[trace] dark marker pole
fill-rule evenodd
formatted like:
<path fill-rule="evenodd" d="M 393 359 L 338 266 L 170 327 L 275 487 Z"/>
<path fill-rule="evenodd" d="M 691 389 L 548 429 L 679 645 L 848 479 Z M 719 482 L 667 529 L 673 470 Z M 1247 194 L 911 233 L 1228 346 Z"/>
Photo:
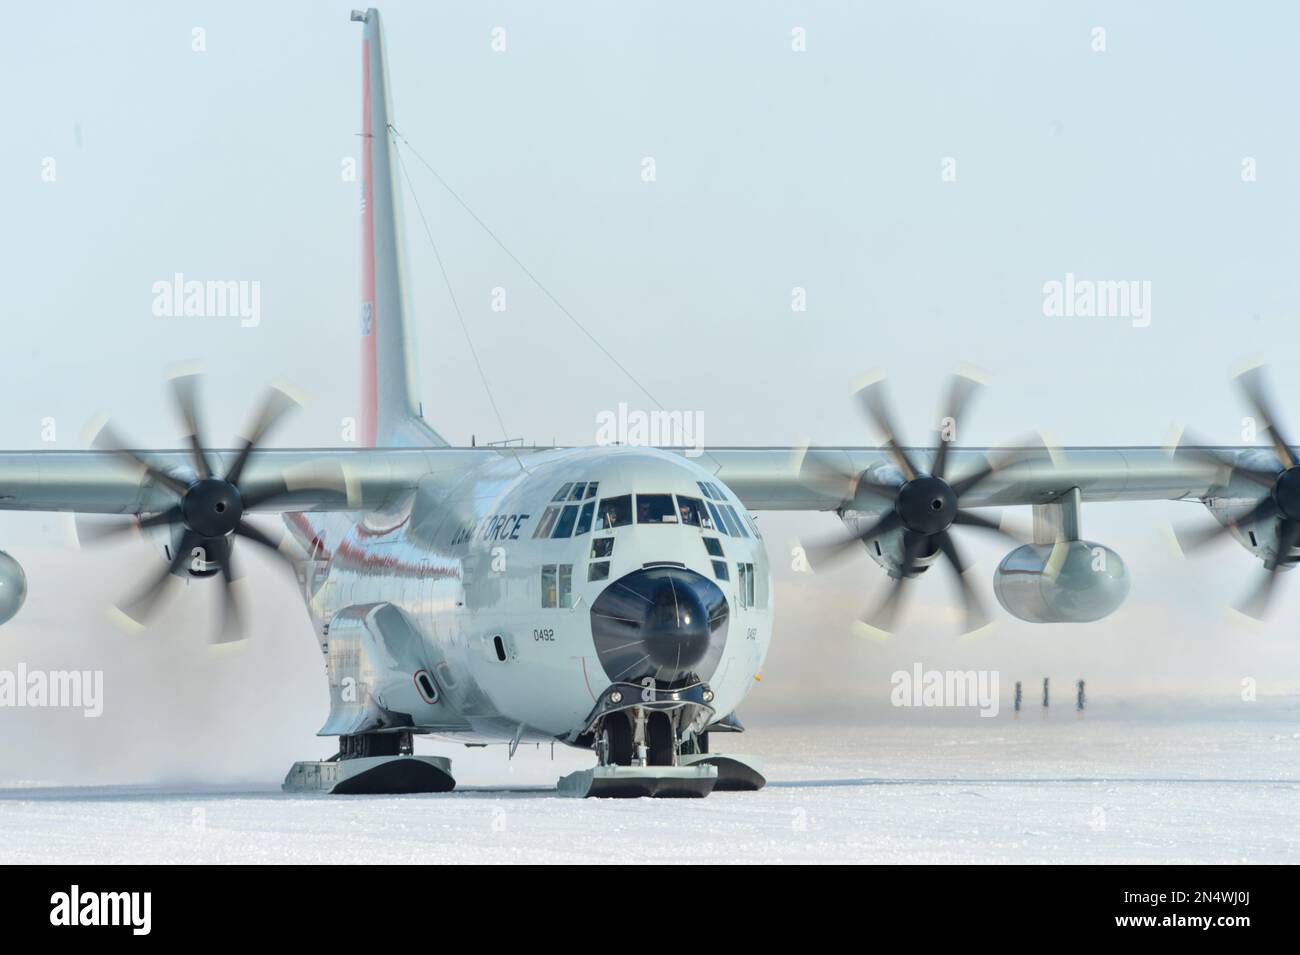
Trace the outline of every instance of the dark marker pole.
<path fill-rule="evenodd" d="M 1042 705 L 1045 709 L 1049 707 L 1049 678 L 1043 678 Z"/>
<path fill-rule="evenodd" d="M 1022 703 L 1022 685 L 1021 681 L 1016 681 L 1015 685 L 1014 702 L 1014 709 L 1017 714 L 1020 712 Z"/>
<path fill-rule="evenodd" d="M 1077 699 L 1076 708 L 1081 713 L 1085 708 L 1086 699 L 1085 690 L 1085 682 L 1082 678 L 1077 681 Z"/>

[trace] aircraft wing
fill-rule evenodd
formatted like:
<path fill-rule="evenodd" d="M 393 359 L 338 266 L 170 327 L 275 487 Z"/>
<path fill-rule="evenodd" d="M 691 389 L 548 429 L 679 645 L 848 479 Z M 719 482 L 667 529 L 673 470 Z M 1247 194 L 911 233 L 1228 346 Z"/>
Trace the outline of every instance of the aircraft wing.
<path fill-rule="evenodd" d="M 965 506 L 1002 506 L 1048 502 L 1077 487 L 1083 502 L 1196 499 L 1223 495 L 1226 467 L 1155 447 L 1079 448 L 1056 449 L 953 449 L 949 464 L 954 482 L 1024 450 L 1023 460 L 1006 461 L 962 499 Z M 529 456 L 535 449 L 444 448 L 436 449 L 259 449 L 239 482 L 244 497 L 257 502 L 248 509 L 262 512 L 383 510 L 414 489 L 422 478 L 458 475 L 492 457 Z M 110 514 L 149 514 L 169 508 L 177 501 L 163 474 L 184 481 L 194 479 L 191 450 L 129 452 L 155 468 L 155 474 L 120 451 L 0 451 L 0 510 L 53 511 Z M 873 496 L 860 493 L 856 476 L 889 484 L 903 480 L 887 450 L 863 447 L 736 447 L 708 449 L 691 459 L 726 483 L 750 510 L 803 510 L 872 509 Z M 214 474 L 226 473 L 238 455 L 236 450 L 207 451 Z M 1228 461 L 1261 450 L 1256 448 L 1221 448 L 1210 451 Z M 903 449 L 924 467 L 932 461 L 931 449 Z"/>
<path fill-rule="evenodd" d="M 507 454 L 497 449 L 260 449 L 249 459 L 237 485 L 250 510 L 255 512 L 383 510 L 414 489 L 422 479 L 444 475 L 451 479 L 488 457 Z M 175 482 L 187 483 L 195 478 L 193 451 L 6 451 L 0 452 L 0 510 L 71 511 L 89 514 L 154 514 L 176 506 Z M 212 474 L 227 474 L 240 454 L 237 450 L 205 451 Z"/>
<path fill-rule="evenodd" d="M 1081 501 L 1203 500 L 1225 494 L 1231 464 L 1246 455 L 1261 453 L 1259 448 L 1181 448 L 1177 454 L 1162 447 L 1078 447 L 1047 450 L 1046 448 L 951 449 L 947 467 L 953 485 L 992 466 L 993 471 L 961 498 L 964 507 L 1001 506 L 1048 503 L 1078 487 Z M 781 448 L 708 448 L 694 460 L 717 476 L 752 510 L 878 510 L 888 505 L 888 499 L 865 491 L 861 484 L 899 485 L 905 478 L 887 449 L 859 447 Z M 931 467 L 935 453 L 932 449 L 902 448 L 921 470 Z"/>

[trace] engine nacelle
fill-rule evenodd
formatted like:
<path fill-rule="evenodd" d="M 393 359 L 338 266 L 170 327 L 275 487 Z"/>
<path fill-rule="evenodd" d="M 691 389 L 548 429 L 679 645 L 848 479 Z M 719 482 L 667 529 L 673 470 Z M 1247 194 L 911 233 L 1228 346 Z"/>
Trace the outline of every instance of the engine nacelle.
<path fill-rule="evenodd" d="M 994 591 L 1001 606 L 1018 619 L 1035 623 L 1092 622 L 1106 617 L 1120 606 L 1128 594 L 1130 581 L 1126 565 L 1117 553 L 1102 545 L 1087 541 L 1077 540 L 1046 544 L 1026 544 L 1012 551 L 1000 563 L 994 575 Z"/>
<path fill-rule="evenodd" d="M 25 573 L 19 562 L 7 553 L 0 551 L 0 625 L 14 617 L 23 605 L 27 592 L 27 582 Z"/>

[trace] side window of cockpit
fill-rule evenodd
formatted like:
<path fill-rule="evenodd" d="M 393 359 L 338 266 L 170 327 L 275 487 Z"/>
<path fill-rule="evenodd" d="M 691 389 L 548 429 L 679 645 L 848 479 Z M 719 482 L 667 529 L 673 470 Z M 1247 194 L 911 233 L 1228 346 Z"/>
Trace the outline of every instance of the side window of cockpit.
<path fill-rule="evenodd" d="M 614 547 L 614 537 L 593 538 L 590 557 L 594 559 L 601 558 L 607 558 L 612 555 Z"/>
<path fill-rule="evenodd" d="M 586 487 L 585 498 L 590 499 L 595 498 L 599 486 L 599 482 L 589 482 Z"/>
<path fill-rule="evenodd" d="M 738 600 L 742 608 L 752 608 L 756 606 L 755 597 L 755 571 L 753 563 L 741 563 L 737 565 L 738 575 Z"/>
<path fill-rule="evenodd" d="M 572 532 L 578 516 L 579 506 L 575 504 L 569 504 L 564 507 L 556 523 L 552 538 L 568 538 Z"/>
<path fill-rule="evenodd" d="M 546 564 L 541 567 L 541 604 L 543 608 L 568 608 L 572 606 L 572 564 Z"/>
<path fill-rule="evenodd" d="M 573 486 L 573 483 L 565 483 L 559 490 L 552 499 L 552 500 L 557 502 L 564 501 L 568 496 Z"/>
<path fill-rule="evenodd" d="M 558 568 L 558 599 L 560 608 L 572 608 L 572 564 L 561 564 Z"/>
<path fill-rule="evenodd" d="M 699 527 L 701 523 L 702 502 L 698 499 L 681 495 L 677 495 L 677 499 L 680 518 L 682 524 Z"/>
<path fill-rule="evenodd" d="M 724 556 L 723 548 L 720 539 L 712 537 L 703 538 L 707 552 L 711 556 L 720 558 Z"/>
<path fill-rule="evenodd" d="M 546 608 L 554 608 L 558 606 L 557 580 L 557 564 L 546 564 L 541 567 L 541 607 Z"/>
<path fill-rule="evenodd" d="M 637 514 L 636 520 L 638 524 L 649 524 L 678 523 L 678 517 L 674 509 L 672 494 L 667 494 L 636 494 Z"/>
<path fill-rule="evenodd" d="M 598 509 L 597 529 L 602 530 L 628 525 L 632 523 L 632 502 L 631 495 L 625 495 L 601 500 Z"/>
<path fill-rule="evenodd" d="M 595 500 L 588 500 L 582 507 L 577 523 L 574 536 L 581 536 L 585 534 L 590 530 L 594 514 Z"/>
<path fill-rule="evenodd" d="M 533 534 L 533 539 L 539 539 L 548 537 L 555 524 L 560 508 L 555 505 L 547 506 Z"/>
<path fill-rule="evenodd" d="M 578 501 L 583 499 L 587 485 L 585 482 L 579 482 L 572 485 L 572 490 L 566 500 L 574 501 Z"/>

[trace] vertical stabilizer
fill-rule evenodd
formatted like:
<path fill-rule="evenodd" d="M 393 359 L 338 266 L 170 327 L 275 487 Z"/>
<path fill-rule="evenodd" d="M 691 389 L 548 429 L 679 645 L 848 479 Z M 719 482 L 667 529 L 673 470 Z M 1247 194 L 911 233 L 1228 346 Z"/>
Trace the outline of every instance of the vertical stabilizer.
<path fill-rule="evenodd" d="M 352 19 L 363 23 L 362 61 L 363 65 L 361 222 L 362 232 L 362 278 L 360 315 L 361 345 L 361 407 L 359 441 L 367 446 L 445 446 L 447 442 L 423 421 L 417 396 L 411 309 L 406 285 L 403 225 L 400 203 L 400 178 L 391 130 L 391 108 L 383 37 L 379 10 L 352 11 Z"/>

